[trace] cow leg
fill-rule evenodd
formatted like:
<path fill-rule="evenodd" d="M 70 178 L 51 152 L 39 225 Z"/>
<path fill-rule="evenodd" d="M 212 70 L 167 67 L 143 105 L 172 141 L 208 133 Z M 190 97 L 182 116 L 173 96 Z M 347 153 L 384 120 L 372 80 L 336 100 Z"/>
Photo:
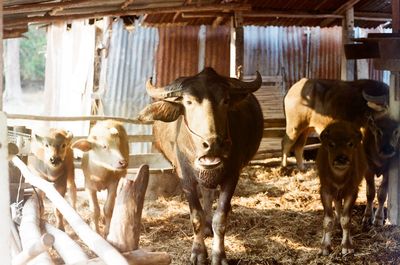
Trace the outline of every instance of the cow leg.
<path fill-rule="evenodd" d="M 297 165 L 300 170 L 304 170 L 304 162 L 303 155 L 304 147 L 308 137 L 309 133 L 309 131 L 308 130 L 304 130 L 298 138 L 293 147 L 295 155 Z"/>
<path fill-rule="evenodd" d="M 376 226 L 382 226 L 384 223 L 384 204 L 386 200 L 388 191 L 388 172 L 385 172 L 382 177 L 383 177 L 382 182 L 378 190 L 378 208 L 376 211 L 374 220 L 373 224 Z"/>
<path fill-rule="evenodd" d="M 190 216 L 193 228 L 194 238 L 190 260 L 193 265 L 203 265 L 207 264 L 207 252 L 206 247 L 204 241 L 204 235 L 203 235 L 205 223 L 205 218 L 204 214 L 199 198 L 196 186 L 195 184 L 188 184 L 183 186 L 183 189 L 189 204 L 190 212 Z"/>
<path fill-rule="evenodd" d="M 56 220 L 56 227 L 61 230 L 64 231 L 63 217 L 60 211 L 54 206 L 54 212 Z M 66 192 L 66 185 L 64 182 L 64 185 L 55 185 L 55 189 L 60 193 L 60 195 L 64 197 Z"/>
<path fill-rule="evenodd" d="M 342 214 L 343 211 L 342 200 L 338 199 L 335 199 L 334 202 L 335 210 L 334 227 L 339 226 L 340 226 L 340 221 Z"/>
<path fill-rule="evenodd" d="M 89 203 L 90 209 L 92 212 L 92 220 L 96 232 L 99 233 L 99 223 L 98 225 L 99 220 L 100 210 L 98 201 L 97 196 L 97 192 L 94 190 L 93 190 L 86 188 L 86 190 L 89 196 Z"/>
<path fill-rule="evenodd" d="M 104 207 L 105 226 L 104 233 L 105 237 L 107 237 L 109 230 L 111 219 L 115 203 L 116 196 L 118 184 L 118 181 L 116 181 L 109 185 L 109 187 L 107 189 L 107 198 Z"/>
<path fill-rule="evenodd" d="M 213 227 L 214 237 L 212 243 L 212 265 L 228 265 L 228 262 L 226 258 L 224 243 L 224 238 L 227 224 L 227 220 L 228 214 L 231 208 L 231 199 L 235 190 L 239 175 L 238 174 L 229 180 L 231 181 L 225 183 L 222 185 L 218 202 L 218 206 L 214 215 L 213 220 Z"/>
<path fill-rule="evenodd" d="M 342 254 L 344 255 L 352 253 L 354 253 L 354 249 L 350 233 L 351 223 L 351 219 L 352 209 L 357 197 L 357 192 L 354 192 L 354 193 L 346 196 L 344 200 L 343 213 L 343 214 L 340 220 L 342 229 L 342 243 L 341 241 L 342 249 Z"/>
<path fill-rule="evenodd" d="M 67 176 L 67 185 L 72 207 L 76 210 L 77 194 L 77 190 L 74 178 L 74 174 Z"/>
<path fill-rule="evenodd" d="M 203 188 L 205 187 L 200 187 L 202 195 L 202 199 L 201 201 L 204 211 L 205 217 L 204 236 L 208 237 L 209 236 L 213 236 L 212 225 L 212 220 L 213 214 L 212 207 L 214 199 L 216 195 L 216 190 L 209 189 Z"/>
<path fill-rule="evenodd" d="M 374 174 L 368 170 L 365 176 L 366 184 L 366 192 L 367 202 L 364 214 L 362 221 L 363 228 L 367 228 L 368 226 L 372 224 L 373 208 L 373 201 L 375 197 L 375 187 Z"/>
<path fill-rule="evenodd" d="M 332 205 L 333 200 L 332 195 L 331 195 L 326 192 L 321 191 L 321 200 L 323 205 L 324 211 L 323 230 L 323 234 L 321 244 L 321 249 L 320 254 L 324 255 L 324 256 L 328 255 L 331 251 L 331 239 L 334 226 L 333 208 Z"/>
<path fill-rule="evenodd" d="M 281 142 L 282 148 L 282 160 L 281 164 L 283 168 L 287 166 L 287 158 L 289 155 L 292 148 L 296 143 L 296 142 L 301 135 L 304 130 L 304 128 L 286 128 L 286 133 L 282 139 L 282 144 Z M 298 160 L 297 163 L 299 165 Z"/>

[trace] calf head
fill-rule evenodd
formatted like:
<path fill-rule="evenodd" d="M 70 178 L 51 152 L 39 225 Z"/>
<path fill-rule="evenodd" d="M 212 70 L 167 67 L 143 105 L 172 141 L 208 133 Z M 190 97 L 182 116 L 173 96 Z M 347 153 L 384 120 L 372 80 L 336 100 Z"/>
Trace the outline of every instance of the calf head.
<path fill-rule="evenodd" d="M 345 175 L 351 167 L 354 158 L 357 153 L 357 149 L 361 142 L 362 138 L 361 132 L 358 128 L 351 124 L 347 122 L 340 121 L 329 124 L 322 132 L 320 136 L 322 146 L 326 151 L 328 155 L 328 160 L 329 166 L 332 171 L 336 176 L 340 177 Z"/>
<path fill-rule="evenodd" d="M 98 122 L 93 126 L 87 139 L 82 139 L 78 140 L 72 144 L 72 148 L 77 148 L 84 152 L 90 152 L 90 160 L 99 165 L 111 171 L 123 171 L 127 169 L 129 156 L 129 149 L 126 131 L 121 124 L 113 121 L 101 121 L 103 122 Z"/>
<path fill-rule="evenodd" d="M 236 107 L 248 94 L 257 90 L 261 85 L 261 77 L 258 72 L 255 80 L 251 82 L 244 82 L 234 78 L 229 78 L 221 76 L 215 72 L 212 68 L 206 68 L 201 72 L 195 76 L 187 77 L 181 77 L 168 86 L 159 88 L 153 86 L 150 79 L 146 85 L 147 93 L 152 97 L 160 100 L 151 104 L 141 111 L 139 115 L 139 119 L 145 121 L 152 121 L 157 120 L 165 122 L 182 122 L 187 136 L 187 141 L 178 141 L 178 145 L 186 145 L 180 150 L 186 150 L 186 156 L 190 158 L 190 162 L 193 168 L 200 172 L 200 182 L 207 187 L 214 187 L 218 181 L 216 178 L 223 169 L 225 162 L 229 155 L 231 144 L 229 125 L 228 112 Z M 182 120 L 178 120 L 181 116 Z"/>
<path fill-rule="evenodd" d="M 35 134 L 34 136 L 36 141 L 39 145 L 43 151 L 43 162 L 52 168 L 56 168 L 62 165 L 67 153 L 67 151 L 70 146 L 73 135 L 72 133 L 64 130 L 59 129 L 51 128 L 46 136 L 42 136 Z"/>
<path fill-rule="evenodd" d="M 377 153 L 381 158 L 386 159 L 393 157 L 396 153 L 398 149 L 399 145 L 399 131 L 400 133 L 399 123 L 395 120 L 387 116 L 376 119 L 370 118 L 368 122 L 367 133 L 371 134 L 374 140 L 375 147 L 374 147 Z"/>

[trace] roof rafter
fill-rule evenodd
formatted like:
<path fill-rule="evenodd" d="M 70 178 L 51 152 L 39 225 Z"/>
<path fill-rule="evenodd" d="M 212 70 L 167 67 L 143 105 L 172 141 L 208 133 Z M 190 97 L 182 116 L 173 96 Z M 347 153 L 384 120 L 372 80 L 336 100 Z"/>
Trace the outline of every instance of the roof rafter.
<path fill-rule="evenodd" d="M 346 2 L 333 12 L 333 14 L 342 14 L 342 15 L 350 8 L 351 8 L 361 0 L 349 0 Z M 328 26 L 336 19 L 328 18 L 321 22 L 320 26 L 323 27 Z"/>

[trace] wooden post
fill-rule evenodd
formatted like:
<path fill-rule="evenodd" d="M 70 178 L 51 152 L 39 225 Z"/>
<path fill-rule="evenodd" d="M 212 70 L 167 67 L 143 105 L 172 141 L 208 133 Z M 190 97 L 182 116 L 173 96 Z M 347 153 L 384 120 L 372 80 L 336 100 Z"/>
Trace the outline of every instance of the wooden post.
<path fill-rule="evenodd" d="M 391 224 L 398 225 L 400 224 L 400 182 L 399 178 L 400 172 L 400 158 L 398 155 L 395 160 L 394 158 L 390 165 L 389 171 L 388 198 L 388 219 Z M 396 94 L 400 91 L 395 91 L 399 86 L 400 81 L 398 77 L 398 73 L 392 71 L 390 81 L 390 112 L 394 119 L 399 120 L 400 116 L 400 101 L 396 98 Z M 392 0 L 392 29 L 393 33 L 400 32 L 400 0 Z"/>
<path fill-rule="evenodd" d="M 46 251 L 49 246 L 46 244 L 42 244 L 41 238 L 42 236 L 40 225 L 40 217 L 39 200 L 35 194 L 28 199 L 24 205 L 22 213 L 20 228 L 20 234 L 23 251 L 13 260 L 13 264 L 23 264 L 28 261 L 34 259 L 34 264 L 54 264 L 51 259 L 49 255 Z M 54 241 L 54 237 L 53 241 L 45 240 L 44 243 L 51 243 L 50 247 Z"/>
<path fill-rule="evenodd" d="M 104 239 L 100 235 L 93 231 L 90 227 L 79 215 L 65 199 L 58 193 L 53 184 L 31 173 L 29 169 L 16 155 L 12 160 L 15 165 L 19 168 L 24 176 L 26 181 L 42 190 L 50 201 L 54 204 L 76 233 L 89 248 L 94 252 L 107 264 L 127 265 L 128 263 L 124 257 Z"/>
<path fill-rule="evenodd" d="M 141 165 L 134 180 L 126 179 L 121 179 L 120 187 L 117 195 L 114 209 L 111 221 L 109 234 L 107 238 L 108 241 L 121 252 L 136 250 L 138 248 L 141 224 L 141 218 L 145 195 L 149 179 L 149 165 Z"/>
<path fill-rule="evenodd" d="M 53 246 L 54 248 L 59 254 L 66 264 L 72 264 L 80 262 L 84 262 L 89 260 L 87 256 L 79 245 L 73 240 L 64 232 L 46 222 L 45 227 L 47 233 L 51 234 L 55 238 Z"/>
<path fill-rule="evenodd" d="M 355 37 L 354 36 L 354 10 L 352 6 L 351 8 L 350 8 L 346 10 L 345 19 L 342 20 L 342 46 L 341 69 L 341 79 L 343 80 L 347 80 L 349 81 L 354 80 L 355 64 L 355 60 L 346 60 L 345 54 L 344 51 L 344 44 L 351 43 L 351 38 Z"/>
<path fill-rule="evenodd" d="M 2 216 L 0 219 L 0 255 L 2 264 L 11 264 L 11 233 L 10 222 L 11 218 L 10 213 L 9 186 L 8 167 L 8 163 L 7 159 L 8 155 L 7 146 L 7 125 L 6 117 L 3 112 L 0 112 L 0 170 L 2 173 L 0 179 L 0 212 Z M 1 29 L 1 9 L 0 12 L 0 43 L 2 44 Z M 2 87 L 2 83 L 0 79 L 0 91 Z M 0 55 L 2 54 L 1 49 L 1 44 L 0 45 Z M 0 59 L 0 66 L 2 63 L 2 59 Z M 0 76 L 2 76 L 2 72 L 0 72 Z M 3 7 L 0 5 L 0 9 Z M 0 0 L 0 4 L 2 1 Z"/>
<path fill-rule="evenodd" d="M 205 25 L 201 25 L 198 34 L 199 49 L 198 70 L 199 72 L 203 70 L 205 66 L 205 62 L 206 46 L 206 34 L 207 28 Z"/>
<path fill-rule="evenodd" d="M 243 75 L 244 51 L 244 38 L 243 19 L 241 13 L 235 13 L 231 21 L 231 32 L 230 55 L 230 77 L 236 77 L 241 78 Z"/>

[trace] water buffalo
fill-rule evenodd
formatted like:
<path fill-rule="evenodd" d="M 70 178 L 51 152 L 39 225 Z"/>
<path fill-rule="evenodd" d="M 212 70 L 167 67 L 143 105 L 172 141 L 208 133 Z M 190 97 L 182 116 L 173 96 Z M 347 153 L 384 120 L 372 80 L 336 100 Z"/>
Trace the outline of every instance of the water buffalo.
<path fill-rule="evenodd" d="M 318 173 L 320 181 L 320 193 L 322 204 L 324 209 L 323 234 L 321 245 L 321 254 L 328 255 L 331 250 L 331 237 L 334 226 L 333 201 L 335 205 L 336 218 L 340 223 L 343 231 L 342 242 L 342 254 L 346 254 L 354 252 L 353 246 L 350 234 L 351 216 L 353 206 L 357 198 L 358 192 L 358 188 L 363 178 L 366 168 L 366 160 L 365 155 L 361 141 L 362 135 L 359 128 L 349 122 L 339 121 L 330 124 L 320 133 L 321 146 L 318 152 L 316 161 Z"/>
<path fill-rule="evenodd" d="M 146 121 L 154 121 L 154 134 L 158 148 L 174 166 L 181 180 L 183 189 L 189 203 L 191 219 L 195 236 L 192 248 L 191 263 L 198 265 L 207 263 L 207 251 L 204 242 L 205 215 L 198 196 L 197 185 L 210 189 L 220 188 L 220 193 L 217 208 L 212 220 L 212 229 L 214 233 L 212 248 L 212 265 L 227 264 L 224 246 L 224 238 L 226 227 L 227 215 L 231 208 L 230 202 L 239 178 L 241 169 L 245 166 L 257 151 L 263 134 L 263 118 L 260 106 L 252 92 L 256 91 L 261 85 L 261 77 L 258 72 L 255 80 L 251 82 L 244 82 L 237 79 L 220 76 L 211 68 L 205 68 L 202 72 L 193 76 L 179 78 L 169 85 L 162 88 L 157 88 L 152 85 L 150 79 L 147 83 L 147 91 L 150 96 L 160 100 L 151 104 L 141 111 L 139 119 Z"/>
<path fill-rule="evenodd" d="M 71 147 L 72 133 L 62 129 L 50 128 L 49 130 L 43 131 L 39 134 L 35 133 L 33 139 L 32 151 L 33 155 L 29 161 L 29 165 L 30 169 L 37 173 L 42 178 L 53 183 L 56 190 L 63 196 L 65 195 L 67 187 L 68 186 L 72 205 L 75 209 L 76 205 L 76 190 L 73 159 L 73 153 Z M 56 225 L 59 229 L 64 230 L 63 219 L 61 214 L 55 207 Z M 43 198 L 44 194 L 40 191 L 41 199 Z"/>
<path fill-rule="evenodd" d="M 287 166 L 287 157 L 293 147 L 297 163 L 300 169 L 304 169 L 302 153 L 308 134 L 314 130 L 320 134 L 325 127 L 334 120 L 345 120 L 353 123 L 359 126 L 365 126 L 369 116 L 375 117 L 380 116 L 387 112 L 388 102 L 388 93 L 389 89 L 387 85 L 381 82 L 370 80 L 342 81 L 336 80 L 320 80 L 303 78 L 292 86 L 288 91 L 284 98 L 284 108 L 286 120 L 286 133 L 282 140 L 282 166 Z"/>
<path fill-rule="evenodd" d="M 385 116 L 378 119 L 370 119 L 364 138 L 364 148 L 366 153 L 368 164 L 368 169 L 365 176 L 367 187 L 367 204 L 363 219 L 363 224 L 364 228 L 372 223 L 373 205 L 373 201 L 375 197 L 375 176 L 379 177 L 382 174 L 382 181 L 378 191 L 378 200 L 379 204 L 374 216 L 373 224 L 379 226 L 383 225 L 384 217 L 384 204 L 387 198 L 389 165 L 392 158 L 394 158 L 398 151 L 399 147 L 400 125 L 397 121 L 387 116 Z"/>
<path fill-rule="evenodd" d="M 84 152 L 82 160 L 82 168 L 85 178 L 85 188 L 89 195 L 90 206 L 93 213 L 92 220 L 95 226 L 96 231 L 99 232 L 98 220 L 100 213 L 97 197 L 97 191 L 107 189 L 107 198 L 104 206 L 105 226 L 104 233 L 106 237 L 109 231 L 109 227 L 114 206 L 118 183 L 121 177 L 126 176 L 129 158 L 129 149 L 127 133 L 121 123 L 111 120 L 97 122 L 91 129 L 88 138 L 75 141 L 72 145 L 72 148 L 77 148 Z"/>

